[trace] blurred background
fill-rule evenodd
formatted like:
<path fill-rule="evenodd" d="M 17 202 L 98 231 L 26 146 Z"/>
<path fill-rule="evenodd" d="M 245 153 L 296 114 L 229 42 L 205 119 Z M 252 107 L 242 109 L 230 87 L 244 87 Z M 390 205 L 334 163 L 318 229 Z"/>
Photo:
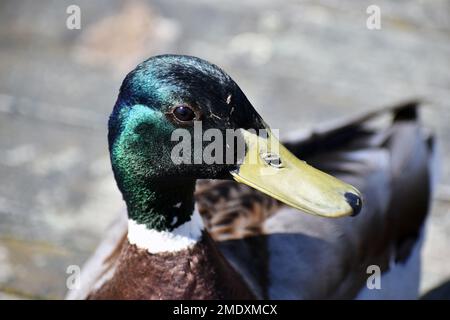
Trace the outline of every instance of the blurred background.
<path fill-rule="evenodd" d="M 428 224 L 423 256 L 421 292 L 425 292 L 450 278 L 450 169 L 445 163 L 450 160 L 450 6 L 449 0 L 419 1 L 357 1 L 345 0 L 295 1 L 243 0 L 223 1 L 189 0 L 117 1 L 61 1 L 1 0 L 0 5 L 0 298 L 62 298 L 66 290 L 67 265 L 81 265 L 93 251 L 110 222 L 124 206 L 112 176 L 107 149 L 106 124 L 123 78 L 135 65 L 150 56 L 163 53 L 175 53 L 199 56 L 224 68 L 240 86 L 257 109 L 273 128 L 281 128 L 281 136 L 292 130 L 313 127 L 316 122 L 335 120 L 412 97 L 424 97 L 428 103 L 422 113 L 424 122 L 437 133 L 440 142 L 441 173 Z M 81 30 L 70 30 L 66 27 L 67 7 L 73 3 L 81 8 Z M 381 8 L 381 30 L 368 30 L 366 8 L 373 3 Z"/>

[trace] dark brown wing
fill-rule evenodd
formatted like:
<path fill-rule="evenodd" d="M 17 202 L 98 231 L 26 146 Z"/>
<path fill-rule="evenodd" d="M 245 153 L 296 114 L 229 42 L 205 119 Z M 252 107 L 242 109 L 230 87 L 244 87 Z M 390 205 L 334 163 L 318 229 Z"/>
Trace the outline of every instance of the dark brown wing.
<path fill-rule="evenodd" d="M 195 196 L 199 211 L 204 219 L 207 230 L 216 241 L 221 241 L 233 239 L 238 239 L 262 234 L 264 223 L 281 206 L 278 201 L 259 192 L 254 189 L 242 184 L 237 183 L 233 181 L 221 180 L 198 180 Z"/>

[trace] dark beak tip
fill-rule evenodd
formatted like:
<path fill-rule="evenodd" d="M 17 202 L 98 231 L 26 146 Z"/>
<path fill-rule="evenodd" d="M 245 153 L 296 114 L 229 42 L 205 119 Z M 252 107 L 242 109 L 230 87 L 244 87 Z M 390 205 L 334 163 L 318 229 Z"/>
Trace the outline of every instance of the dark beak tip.
<path fill-rule="evenodd" d="M 362 206 L 362 199 L 357 195 L 353 193 L 347 192 L 344 195 L 347 201 L 352 208 L 353 210 L 353 212 L 351 216 L 356 216 L 360 213 Z"/>

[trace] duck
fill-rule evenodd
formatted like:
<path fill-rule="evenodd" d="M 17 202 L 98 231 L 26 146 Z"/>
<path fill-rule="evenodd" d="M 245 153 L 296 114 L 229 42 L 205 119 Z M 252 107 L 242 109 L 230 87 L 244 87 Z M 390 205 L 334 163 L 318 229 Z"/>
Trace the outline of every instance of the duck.
<path fill-rule="evenodd" d="M 420 101 L 415 99 L 297 132 L 290 133 L 281 143 L 232 78 L 219 67 L 197 57 L 181 55 L 161 55 L 152 57 L 140 64 L 125 77 L 108 123 L 109 150 L 113 174 L 127 208 L 109 227 L 106 235 L 93 255 L 82 268 L 80 287 L 69 290 L 66 299 L 375 299 L 380 298 L 417 299 L 420 275 L 420 250 L 424 237 L 424 226 L 431 200 L 435 138 L 421 123 L 419 117 Z M 191 146 L 197 143 L 204 152 L 208 148 L 216 161 L 208 160 Z M 221 138 L 232 131 L 235 144 Z M 224 162 L 218 154 L 230 155 Z M 208 139 L 201 133 L 212 132 Z M 218 143 L 211 147 L 213 136 Z M 193 132 L 201 125 L 200 133 Z"/>

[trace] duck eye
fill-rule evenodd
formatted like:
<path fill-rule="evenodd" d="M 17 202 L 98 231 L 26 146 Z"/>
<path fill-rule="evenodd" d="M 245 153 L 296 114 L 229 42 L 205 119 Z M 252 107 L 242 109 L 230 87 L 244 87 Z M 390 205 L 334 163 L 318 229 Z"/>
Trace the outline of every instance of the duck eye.
<path fill-rule="evenodd" d="M 174 116 L 178 121 L 185 122 L 191 121 L 195 119 L 196 115 L 195 113 L 189 106 L 185 105 L 182 105 L 175 107 L 172 112 Z"/>

